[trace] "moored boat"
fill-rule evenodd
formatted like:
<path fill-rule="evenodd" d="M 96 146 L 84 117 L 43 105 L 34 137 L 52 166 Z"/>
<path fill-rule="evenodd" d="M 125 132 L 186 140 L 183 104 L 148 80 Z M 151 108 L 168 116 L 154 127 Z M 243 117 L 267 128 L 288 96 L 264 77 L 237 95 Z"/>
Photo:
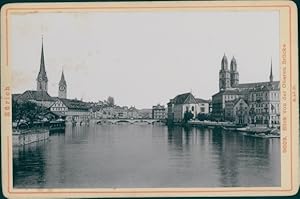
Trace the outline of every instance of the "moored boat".
<path fill-rule="evenodd" d="M 60 131 L 64 132 L 65 128 L 65 121 L 63 120 L 55 120 L 57 121 L 53 121 L 49 122 L 49 129 L 50 133 L 55 132 L 53 131 L 57 132 L 55 131 Z"/>
<path fill-rule="evenodd" d="M 276 134 L 266 133 L 254 133 L 244 132 L 243 135 L 246 136 L 250 137 L 263 138 L 280 138 L 280 135 Z"/>

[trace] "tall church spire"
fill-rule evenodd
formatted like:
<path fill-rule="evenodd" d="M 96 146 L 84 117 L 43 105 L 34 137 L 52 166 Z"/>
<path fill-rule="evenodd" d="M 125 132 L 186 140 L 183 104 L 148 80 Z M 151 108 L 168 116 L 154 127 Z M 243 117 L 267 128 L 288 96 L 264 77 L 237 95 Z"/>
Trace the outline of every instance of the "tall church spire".
<path fill-rule="evenodd" d="M 40 68 L 40 73 L 46 73 L 45 68 L 44 56 L 43 43 L 43 36 L 42 38 L 42 44 L 41 53 Z"/>
<path fill-rule="evenodd" d="M 42 37 L 42 43 L 41 52 L 40 67 L 39 72 L 37 78 L 37 91 L 47 91 L 48 89 L 47 85 L 48 81 L 47 75 L 46 73 L 44 57 L 43 42 L 43 35 Z"/>
<path fill-rule="evenodd" d="M 271 58 L 271 63 L 270 76 L 269 75 L 270 82 L 273 82 L 273 78 L 272 67 L 272 60 Z"/>

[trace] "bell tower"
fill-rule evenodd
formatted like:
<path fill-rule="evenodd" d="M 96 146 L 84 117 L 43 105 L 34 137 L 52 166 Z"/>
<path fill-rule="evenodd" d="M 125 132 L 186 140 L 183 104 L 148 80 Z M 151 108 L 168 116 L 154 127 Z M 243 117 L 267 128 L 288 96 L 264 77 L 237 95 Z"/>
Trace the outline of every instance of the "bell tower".
<path fill-rule="evenodd" d="M 230 88 L 230 73 L 228 69 L 228 63 L 226 55 L 224 53 L 224 55 L 221 62 L 221 70 L 219 72 L 219 89 L 222 90 L 227 90 L 225 89 Z"/>
<path fill-rule="evenodd" d="M 47 74 L 45 68 L 44 54 L 43 45 L 43 36 L 42 38 L 42 45 L 41 52 L 40 69 L 36 80 L 37 82 L 37 91 L 46 91 L 47 93 L 48 89 L 48 81 Z"/>
<path fill-rule="evenodd" d="M 234 56 L 233 57 L 230 64 L 230 73 L 231 87 L 236 87 L 239 83 L 239 74 L 237 70 L 237 64 L 235 59 Z"/>
<path fill-rule="evenodd" d="M 58 93 L 58 97 L 61 98 L 67 98 L 67 86 L 64 75 L 64 73 L 62 70 L 61 78 L 59 82 Z"/>

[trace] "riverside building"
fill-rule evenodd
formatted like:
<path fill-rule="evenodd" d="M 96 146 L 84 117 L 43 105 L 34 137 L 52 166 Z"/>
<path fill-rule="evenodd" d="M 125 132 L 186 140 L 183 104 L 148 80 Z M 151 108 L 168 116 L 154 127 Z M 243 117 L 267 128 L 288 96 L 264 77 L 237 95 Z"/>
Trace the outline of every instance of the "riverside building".
<path fill-rule="evenodd" d="M 228 61 L 225 53 L 221 62 L 221 68 L 219 72 L 219 92 L 212 96 L 212 114 L 214 118 L 220 121 L 235 121 L 236 123 L 240 123 L 264 125 L 270 126 L 279 125 L 280 117 L 280 96 L 279 81 L 273 81 L 272 62 L 271 63 L 269 81 L 263 82 L 246 83 L 240 84 L 239 81 L 239 76 L 236 59 L 233 57 L 230 63 L 230 69 L 228 69 Z M 240 106 L 241 103 L 243 107 L 243 111 L 229 110 Z M 240 116 L 242 112 L 243 116 Z"/>

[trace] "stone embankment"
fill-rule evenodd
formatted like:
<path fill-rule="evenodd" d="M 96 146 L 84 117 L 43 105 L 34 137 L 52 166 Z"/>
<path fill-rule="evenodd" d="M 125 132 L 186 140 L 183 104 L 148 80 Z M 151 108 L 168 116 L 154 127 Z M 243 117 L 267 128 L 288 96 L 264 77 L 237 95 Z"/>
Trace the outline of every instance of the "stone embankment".
<path fill-rule="evenodd" d="M 20 146 L 28 144 L 35 142 L 46 140 L 49 138 L 49 130 L 47 129 L 38 128 L 40 129 L 35 129 L 17 130 L 13 130 L 13 146 Z"/>

